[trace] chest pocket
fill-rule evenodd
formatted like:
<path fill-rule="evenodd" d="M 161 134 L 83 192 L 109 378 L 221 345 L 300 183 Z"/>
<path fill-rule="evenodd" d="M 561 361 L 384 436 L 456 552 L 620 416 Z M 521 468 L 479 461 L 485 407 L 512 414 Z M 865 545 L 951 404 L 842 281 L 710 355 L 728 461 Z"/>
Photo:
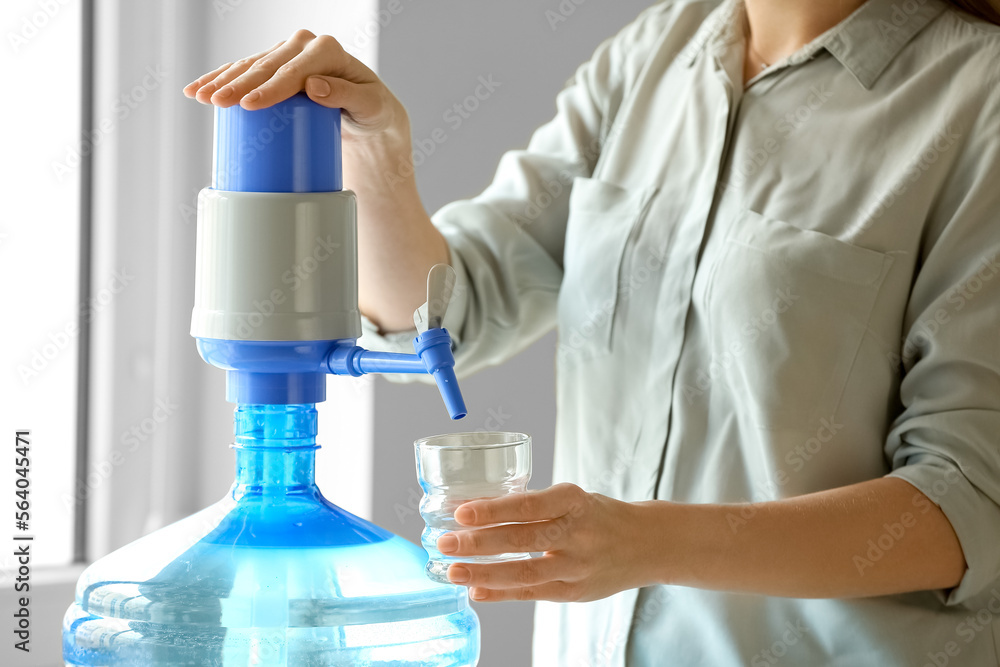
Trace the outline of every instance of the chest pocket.
<path fill-rule="evenodd" d="M 559 344 L 558 351 L 560 359 L 585 359 L 610 353 L 613 326 L 620 296 L 619 282 L 623 264 L 633 249 L 635 234 L 656 188 L 627 189 L 605 181 L 579 177 L 574 180 L 571 192 L 563 258 L 564 275 L 558 299 Z"/>
<path fill-rule="evenodd" d="M 759 427 L 817 429 L 821 418 L 835 417 L 845 385 L 851 373 L 878 292 L 893 259 L 889 255 L 855 246 L 818 232 L 805 229 L 746 210 L 732 227 L 713 262 L 707 293 L 708 332 L 712 353 L 713 381 L 723 380 L 736 397 L 735 402 Z"/>

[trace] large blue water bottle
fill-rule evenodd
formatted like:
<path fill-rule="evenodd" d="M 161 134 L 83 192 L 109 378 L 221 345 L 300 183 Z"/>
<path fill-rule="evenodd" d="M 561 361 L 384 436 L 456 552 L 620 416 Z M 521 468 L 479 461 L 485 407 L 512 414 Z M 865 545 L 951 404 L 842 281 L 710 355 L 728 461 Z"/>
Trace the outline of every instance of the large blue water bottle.
<path fill-rule="evenodd" d="M 192 329 L 204 360 L 227 371 L 227 396 L 235 404 L 236 479 L 227 496 L 209 508 L 144 537 L 92 564 L 83 574 L 63 625 L 63 652 L 66 665 L 461 667 L 477 665 L 480 627 L 464 588 L 432 582 L 424 575 L 425 550 L 324 500 L 314 481 L 317 422 L 316 403 L 325 399 L 326 373 L 357 375 L 367 372 L 430 372 L 436 379 L 452 417 L 463 417 L 466 410 L 455 380 L 448 331 L 434 328 L 415 338 L 416 355 L 370 352 L 355 345 L 361 328 L 357 311 L 355 206 L 353 193 L 341 191 L 339 114 L 298 95 L 268 110 L 249 112 L 236 107 L 217 111 L 214 187 L 203 191 L 199 215 L 197 283 Z M 284 272 L 299 265 L 297 284 Z"/>

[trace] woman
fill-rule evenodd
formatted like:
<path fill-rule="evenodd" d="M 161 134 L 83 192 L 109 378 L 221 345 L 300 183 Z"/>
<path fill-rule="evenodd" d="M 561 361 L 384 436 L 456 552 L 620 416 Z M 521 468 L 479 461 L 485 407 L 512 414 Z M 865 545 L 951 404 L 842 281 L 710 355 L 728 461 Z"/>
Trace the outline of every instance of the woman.
<path fill-rule="evenodd" d="M 1000 641 L 1000 270 L 1000 119 L 998 10 L 993 2 L 926 0 L 687 0 L 658 3 L 602 46 L 557 97 L 557 117 L 536 132 L 526 150 L 505 154 L 493 184 L 476 199 L 452 203 L 430 219 L 424 212 L 412 175 L 407 112 L 373 73 L 344 52 L 333 38 L 301 31 L 267 51 L 209 72 L 184 90 L 203 103 L 261 109 L 304 89 L 317 103 L 344 108 L 344 177 L 359 196 L 360 298 L 369 333 L 389 348 L 408 346 L 410 322 L 429 265 L 450 260 L 459 275 L 458 295 L 445 323 L 459 341 L 456 355 L 465 373 L 502 361 L 558 325 L 558 418 L 554 487 L 525 495 L 465 504 L 456 516 L 468 528 L 440 538 L 441 551 L 458 556 L 544 550 L 542 558 L 512 563 L 452 565 L 448 576 L 479 600 L 536 599 L 535 665 L 994 665 Z"/>

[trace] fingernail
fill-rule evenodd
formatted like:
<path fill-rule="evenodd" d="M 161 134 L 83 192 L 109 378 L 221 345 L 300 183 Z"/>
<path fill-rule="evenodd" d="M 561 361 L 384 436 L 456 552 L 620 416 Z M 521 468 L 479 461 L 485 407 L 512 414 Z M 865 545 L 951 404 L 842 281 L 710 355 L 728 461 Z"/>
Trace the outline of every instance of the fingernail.
<path fill-rule="evenodd" d="M 470 591 L 470 596 L 475 600 L 483 600 L 487 598 L 487 593 L 485 589 L 475 588 Z"/>
<path fill-rule="evenodd" d="M 312 96 L 321 97 L 325 97 L 329 96 L 331 92 L 331 88 L 328 82 L 324 79 L 316 77 L 308 79 L 306 83 L 307 92 Z"/>
<path fill-rule="evenodd" d="M 437 544 L 438 549 L 443 553 L 451 553 L 457 550 L 459 545 L 458 538 L 452 534 L 446 534 L 438 539 Z"/>
<path fill-rule="evenodd" d="M 460 565 L 452 565 L 449 569 L 448 574 L 449 580 L 455 583 L 467 583 L 470 579 L 470 573 L 468 569 Z"/>
<path fill-rule="evenodd" d="M 464 507 L 464 506 L 457 509 L 455 515 L 456 521 L 463 524 L 473 524 L 476 520 L 476 514 L 475 510 L 469 507 Z"/>
<path fill-rule="evenodd" d="M 261 97 L 261 92 L 254 90 L 245 96 L 241 99 L 240 104 L 248 103 L 252 103 L 256 101 Z"/>
<path fill-rule="evenodd" d="M 234 92 L 232 86 L 225 86 L 216 92 L 213 96 L 220 99 L 224 99 L 230 97 Z"/>

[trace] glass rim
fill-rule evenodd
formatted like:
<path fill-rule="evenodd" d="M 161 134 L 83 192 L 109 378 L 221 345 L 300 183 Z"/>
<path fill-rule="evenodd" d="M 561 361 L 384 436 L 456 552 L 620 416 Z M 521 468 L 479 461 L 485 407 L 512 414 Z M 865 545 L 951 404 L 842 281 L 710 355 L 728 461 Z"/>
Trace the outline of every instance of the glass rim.
<path fill-rule="evenodd" d="M 511 447 L 527 444 L 531 445 L 531 436 L 520 432 L 484 431 L 447 433 L 423 437 L 414 441 L 415 449 L 451 450 L 488 449 Z M 474 442 L 459 444 L 446 444 L 433 442 L 440 439 L 460 438 L 464 435 L 476 438 L 490 438 L 490 436 L 514 436 L 509 442 L 494 442 L 478 443 Z"/>

